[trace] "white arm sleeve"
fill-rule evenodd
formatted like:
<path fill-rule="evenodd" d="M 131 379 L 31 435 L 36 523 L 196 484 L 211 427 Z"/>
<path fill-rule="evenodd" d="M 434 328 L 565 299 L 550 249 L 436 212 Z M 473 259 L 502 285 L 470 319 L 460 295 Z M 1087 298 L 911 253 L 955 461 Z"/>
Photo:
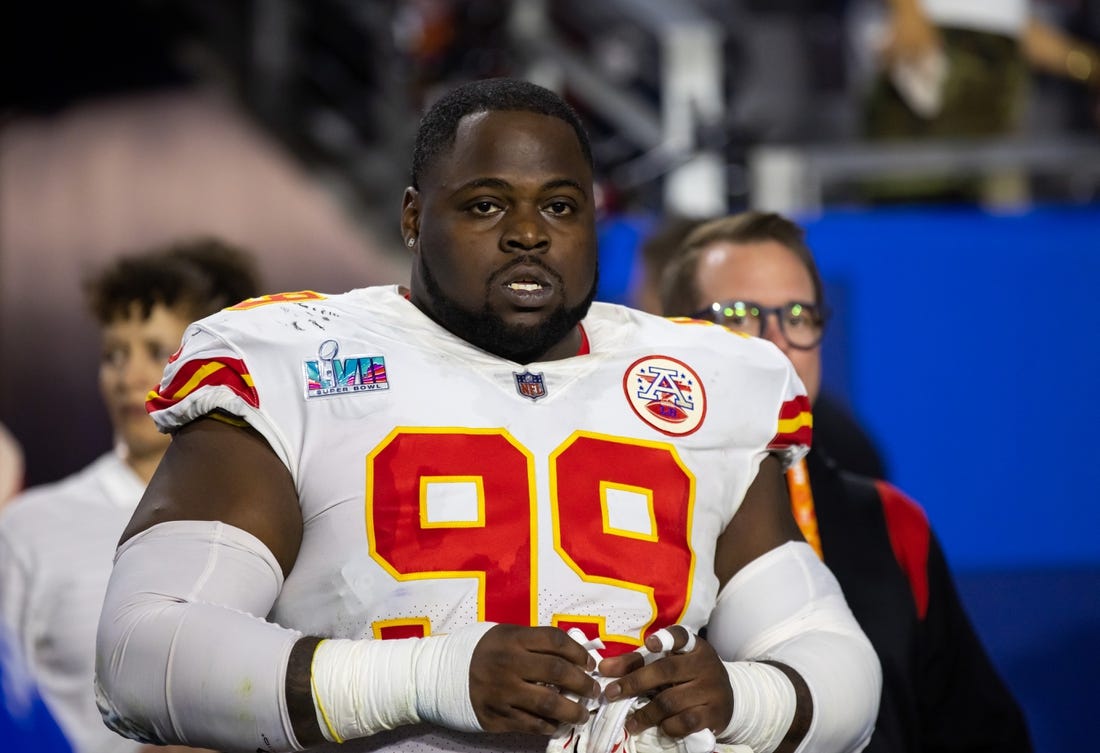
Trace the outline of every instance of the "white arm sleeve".
<path fill-rule="evenodd" d="M 789 542 L 766 553 L 743 568 L 723 587 L 708 626 L 707 638 L 723 659 L 732 663 L 768 659 L 780 662 L 797 671 L 807 684 L 813 699 L 813 719 L 809 732 L 797 750 L 801 753 L 861 751 L 869 741 L 877 714 L 882 680 L 880 663 L 870 643 L 849 610 L 836 579 L 806 542 Z M 765 698 L 776 690 L 767 687 L 759 695 Z M 737 730 L 727 729 L 723 737 L 736 737 Z M 761 677 L 767 683 L 775 678 Z"/>
<path fill-rule="evenodd" d="M 268 614 L 283 584 L 281 570 L 272 552 L 251 534 L 222 522 L 176 521 L 158 524 L 127 541 L 118 552 L 101 615 L 97 641 L 96 698 L 106 724 L 119 733 L 143 742 L 181 744 L 241 752 L 301 750 L 286 709 L 285 680 L 290 651 L 301 635 L 252 615 Z M 324 640 L 316 651 L 312 663 L 313 701 L 323 733 L 331 742 L 364 736 L 401 725 L 426 721 L 466 731 L 481 731 L 469 694 L 469 670 L 475 646 L 494 623 L 477 623 L 447 635 L 405 640 Z"/>
<path fill-rule="evenodd" d="M 222 523 L 202 521 L 173 521 L 159 524 L 130 539 L 119 549 L 101 615 L 96 650 L 96 698 L 107 725 L 119 733 L 143 742 L 178 743 L 230 751 L 300 751 L 286 711 L 285 676 L 290 650 L 301 635 L 253 615 L 267 615 L 282 585 L 282 571 L 270 550 L 250 533 Z"/>

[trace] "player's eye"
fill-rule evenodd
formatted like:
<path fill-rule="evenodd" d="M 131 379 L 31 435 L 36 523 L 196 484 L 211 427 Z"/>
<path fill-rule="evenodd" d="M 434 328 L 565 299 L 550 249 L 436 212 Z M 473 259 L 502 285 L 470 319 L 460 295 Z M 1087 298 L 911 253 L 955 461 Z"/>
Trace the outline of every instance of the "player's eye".
<path fill-rule="evenodd" d="M 546 211 L 555 216 L 564 216 L 570 214 L 574 210 L 572 203 L 562 200 L 555 200 L 546 205 Z"/>
<path fill-rule="evenodd" d="M 480 200 L 470 204 L 470 209 L 474 214 L 482 216 L 490 216 L 499 212 L 501 207 L 495 202 L 488 200 Z"/>

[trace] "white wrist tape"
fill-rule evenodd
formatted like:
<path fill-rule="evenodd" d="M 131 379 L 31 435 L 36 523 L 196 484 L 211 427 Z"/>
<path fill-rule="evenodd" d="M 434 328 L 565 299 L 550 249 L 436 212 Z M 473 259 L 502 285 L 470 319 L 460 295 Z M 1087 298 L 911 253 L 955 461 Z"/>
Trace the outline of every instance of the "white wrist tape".
<path fill-rule="evenodd" d="M 282 585 L 282 573 L 273 555 L 258 539 L 241 529 L 210 521 L 173 521 L 156 525 L 126 542 L 118 552 L 100 618 L 96 660 L 96 695 L 106 724 L 121 734 L 144 742 L 173 743 L 224 750 L 271 751 L 302 750 L 293 732 L 286 707 L 285 678 L 290 649 L 301 635 L 252 615 L 267 615 Z"/>
<path fill-rule="evenodd" d="M 772 753 L 782 740 L 790 726 L 796 712 L 796 696 L 789 678 L 779 669 L 771 665 L 757 662 L 724 662 L 733 692 L 733 715 L 725 730 L 718 734 L 718 739 L 728 743 L 746 745 L 755 753 Z"/>
<path fill-rule="evenodd" d="M 326 739 L 336 743 L 423 721 L 462 731 L 483 732 L 470 701 L 469 678 L 472 655 L 479 641 L 495 623 L 478 623 L 447 635 L 391 640 L 362 640 L 330 639 L 319 643 L 312 660 L 311 681 L 318 722 Z"/>
<path fill-rule="evenodd" d="M 876 653 L 849 610 L 836 579 L 806 542 L 789 542 L 762 555 L 739 571 L 723 588 L 709 622 L 707 639 L 725 661 L 771 659 L 789 666 L 803 678 L 813 699 L 813 718 L 809 732 L 798 749 L 799 753 L 859 751 L 865 746 L 873 730 L 881 690 L 882 674 Z M 766 710 L 774 716 L 767 726 L 778 729 L 781 721 L 778 715 L 788 713 L 782 703 Z M 734 698 L 736 716 L 738 698 Z M 755 680 L 770 676 L 761 674 Z"/>

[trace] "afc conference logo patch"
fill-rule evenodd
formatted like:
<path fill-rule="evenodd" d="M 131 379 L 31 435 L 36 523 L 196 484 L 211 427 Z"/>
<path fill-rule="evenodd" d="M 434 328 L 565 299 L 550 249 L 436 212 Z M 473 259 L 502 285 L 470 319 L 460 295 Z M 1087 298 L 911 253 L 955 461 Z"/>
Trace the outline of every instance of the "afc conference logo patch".
<path fill-rule="evenodd" d="M 318 359 L 303 361 L 303 368 L 305 383 L 305 398 L 312 398 L 389 389 L 384 356 L 350 356 L 346 358 L 339 358 L 339 344 L 334 340 L 325 340 L 318 346 Z"/>
<path fill-rule="evenodd" d="M 513 372 L 517 392 L 522 396 L 535 401 L 543 397 L 547 394 L 544 377 L 544 373 L 533 373 L 526 369 L 523 373 Z"/>
<path fill-rule="evenodd" d="M 637 416 L 659 432 L 673 436 L 684 436 L 695 432 L 701 425 L 706 413 L 706 399 L 703 385 L 697 374 L 688 366 L 679 360 L 665 356 L 648 356 L 634 362 L 627 370 L 623 379 L 623 388 L 628 401 Z"/>

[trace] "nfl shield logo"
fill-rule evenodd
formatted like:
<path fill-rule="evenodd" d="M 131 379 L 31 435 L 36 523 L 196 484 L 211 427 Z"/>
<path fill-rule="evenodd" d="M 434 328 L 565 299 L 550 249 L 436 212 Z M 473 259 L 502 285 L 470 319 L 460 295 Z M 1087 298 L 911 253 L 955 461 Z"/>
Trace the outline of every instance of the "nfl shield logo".
<path fill-rule="evenodd" d="M 543 373 L 532 373 L 526 370 L 522 373 L 513 372 L 518 393 L 522 396 L 530 399 L 534 401 L 545 396 L 546 392 Z"/>

